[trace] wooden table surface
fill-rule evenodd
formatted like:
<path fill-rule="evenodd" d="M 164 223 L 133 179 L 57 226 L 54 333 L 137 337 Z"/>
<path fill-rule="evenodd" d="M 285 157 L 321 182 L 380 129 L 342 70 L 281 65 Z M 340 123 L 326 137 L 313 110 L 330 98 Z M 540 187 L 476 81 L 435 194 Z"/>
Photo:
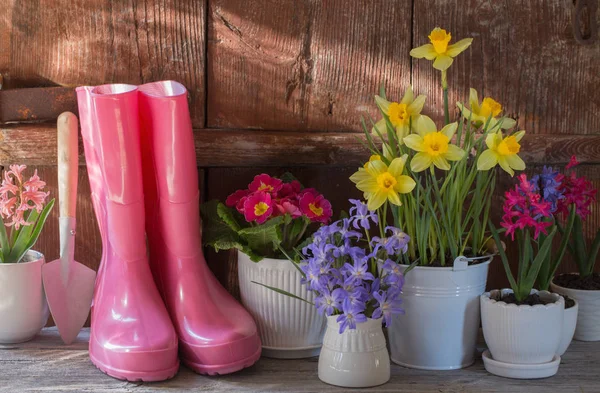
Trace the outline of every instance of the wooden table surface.
<path fill-rule="evenodd" d="M 317 376 L 317 358 L 298 360 L 280 360 L 263 358 L 253 367 L 231 375 L 214 377 L 200 376 L 183 366 L 173 380 L 157 383 L 130 383 L 114 379 L 102 373 L 91 364 L 88 355 L 89 328 L 82 330 L 76 342 L 68 346 L 62 344 L 55 328 L 46 328 L 33 340 L 26 343 L 10 345 L 0 345 L 0 392 L 20 393 L 25 392 L 153 392 L 157 391 L 178 392 L 188 391 L 203 392 L 333 392 L 349 391 L 358 392 L 366 389 L 342 389 L 322 383 Z M 369 389 L 369 392 L 535 392 L 574 392 L 583 393 L 600 392 L 600 342 L 590 343 L 574 341 L 562 360 L 558 374 L 550 379 L 523 381 L 497 377 L 485 372 L 480 356 L 474 365 L 463 370 L 449 371 L 420 371 L 392 365 L 392 379 L 385 385 Z"/>

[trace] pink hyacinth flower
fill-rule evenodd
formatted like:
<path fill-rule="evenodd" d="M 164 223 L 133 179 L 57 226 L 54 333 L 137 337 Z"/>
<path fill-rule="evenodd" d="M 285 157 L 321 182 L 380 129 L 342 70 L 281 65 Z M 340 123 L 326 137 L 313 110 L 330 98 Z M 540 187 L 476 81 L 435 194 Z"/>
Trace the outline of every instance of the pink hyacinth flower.
<path fill-rule="evenodd" d="M 244 214 L 246 221 L 250 222 L 254 221 L 260 224 L 264 223 L 273 213 L 273 205 L 271 195 L 263 191 L 259 191 L 252 194 L 247 197 L 244 202 Z"/>

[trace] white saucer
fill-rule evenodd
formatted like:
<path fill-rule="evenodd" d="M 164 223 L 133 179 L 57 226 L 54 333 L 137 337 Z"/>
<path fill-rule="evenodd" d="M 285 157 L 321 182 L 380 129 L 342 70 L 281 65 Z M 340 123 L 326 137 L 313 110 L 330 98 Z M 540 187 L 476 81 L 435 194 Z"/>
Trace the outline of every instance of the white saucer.
<path fill-rule="evenodd" d="M 551 362 L 540 364 L 515 364 L 500 362 L 493 359 L 489 351 L 490 350 L 485 350 L 482 355 L 483 360 L 486 370 L 492 374 L 507 378 L 522 379 L 535 379 L 551 377 L 557 373 L 561 360 L 561 356 L 555 355 Z"/>

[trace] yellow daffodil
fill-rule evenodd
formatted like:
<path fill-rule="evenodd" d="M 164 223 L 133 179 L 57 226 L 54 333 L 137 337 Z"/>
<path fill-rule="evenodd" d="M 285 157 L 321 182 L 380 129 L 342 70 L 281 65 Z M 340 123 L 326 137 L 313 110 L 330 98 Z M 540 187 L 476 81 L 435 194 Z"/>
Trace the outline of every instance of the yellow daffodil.
<path fill-rule="evenodd" d="M 450 143 L 451 139 L 457 130 L 458 124 L 455 122 L 447 125 L 439 131 L 432 120 L 430 118 L 423 116 L 416 123 L 416 130 L 417 134 L 412 134 L 404 138 L 404 143 L 410 148 L 418 152 L 411 160 L 411 169 L 415 172 L 420 172 L 434 165 L 438 168 L 444 170 L 450 170 L 450 165 L 449 161 L 458 161 L 464 157 L 465 152 L 457 146 Z"/>
<path fill-rule="evenodd" d="M 388 116 L 390 122 L 395 129 L 399 140 L 410 133 L 410 121 L 415 122 L 419 117 L 424 105 L 426 97 L 425 95 L 419 95 L 415 98 L 413 93 L 412 86 L 409 86 L 400 102 L 390 102 L 379 96 L 375 96 L 375 100 L 380 109 Z M 386 123 L 385 119 L 381 119 L 374 125 L 383 136 L 386 132 Z"/>
<path fill-rule="evenodd" d="M 489 147 L 480 156 L 477 162 L 477 168 L 484 171 L 492 168 L 498 164 L 508 173 L 512 176 L 514 175 L 514 170 L 525 170 L 525 163 L 518 155 L 520 148 L 519 142 L 525 134 L 525 131 L 520 131 L 504 138 L 501 129 L 496 132 L 489 134 L 486 139 L 486 145 Z"/>
<path fill-rule="evenodd" d="M 429 34 L 430 43 L 413 49 L 409 52 L 411 56 L 417 58 L 425 58 L 428 60 L 434 60 L 433 67 L 441 71 L 447 70 L 451 65 L 453 61 L 453 58 L 469 47 L 472 41 L 472 38 L 463 39 L 453 44 L 448 45 L 451 39 L 451 34 L 445 30 L 437 27 Z"/>
<path fill-rule="evenodd" d="M 416 185 L 415 181 L 410 177 L 402 174 L 407 157 L 407 154 L 401 157 L 393 159 L 388 167 L 382 160 L 374 160 L 367 163 L 367 168 L 360 168 L 359 171 L 363 173 L 357 177 L 351 178 L 352 181 L 356 183 L 358 189 L 364 192 L 369 210 L 375 210 L 380 207 L 387 201 L 399 206 L 401 205 L 399 194 L 410 193 Z"/>
<path fill-rule="evenodd" d="M 370 176 L 367 172 L 370 163 L 374 161 L 381 160 L 381 157 L 378 155 L 373 155 L 368 159 L 370 160 L 366 162 L 363 167 L 359 168 L 357 172 L 350 176 L 350 180 L 356 184 L 363 180 L 368 179 Z"/>
<path fill-rule="evenodd" d="M 502 105 L 490 97 L 485 97 L 481 103 L 479 101 L 477 91 L 471 87 L 470 91 L 469 100 L 470 109 L 468 109 L 461 103 L 457 101 L 457 106 L 465 119 L 469 119 L 478 126 L 488 124 L 487 130 L 492 130 L 497 125 L 499 121 L 498 117 L 502 111 Z M 509 118 L 503 118 L 500 127 L 503 129 L 510 129 L 516 125 L 516 120 Z"/>

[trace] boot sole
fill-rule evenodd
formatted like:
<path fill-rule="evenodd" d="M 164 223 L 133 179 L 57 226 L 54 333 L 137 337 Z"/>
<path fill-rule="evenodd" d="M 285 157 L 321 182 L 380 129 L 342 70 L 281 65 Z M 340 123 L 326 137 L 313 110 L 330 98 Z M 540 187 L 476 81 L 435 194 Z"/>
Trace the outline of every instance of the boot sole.
<path fill-rule="evenodd" d="M 119 380 L 123 380 L 131 382 L 155 382 L 167 380 L 173 378 L 177 373 L 179 369 L 179 362 L 177 362 L 175 366 L 168 369 L 148 372 L 136 371 L 130 371 L 114 368 L 106 365 L 95 359 L 90 352 L 90 359 L 96 368 L 109 376 Z"/>
<path fill-rule="evenodd" d="M 257 362 L 261 355 L 262 348 L 259 348 L 254 354 L 247 358 L 231 363 L 223 365 L 205 365 L 191 362 L 184 359 L 181 360 L 183 364 L 198 374 L 214 376 L 215 375 L 223 375 L 233 373 L 249 367 L 253 365 Z"/>

